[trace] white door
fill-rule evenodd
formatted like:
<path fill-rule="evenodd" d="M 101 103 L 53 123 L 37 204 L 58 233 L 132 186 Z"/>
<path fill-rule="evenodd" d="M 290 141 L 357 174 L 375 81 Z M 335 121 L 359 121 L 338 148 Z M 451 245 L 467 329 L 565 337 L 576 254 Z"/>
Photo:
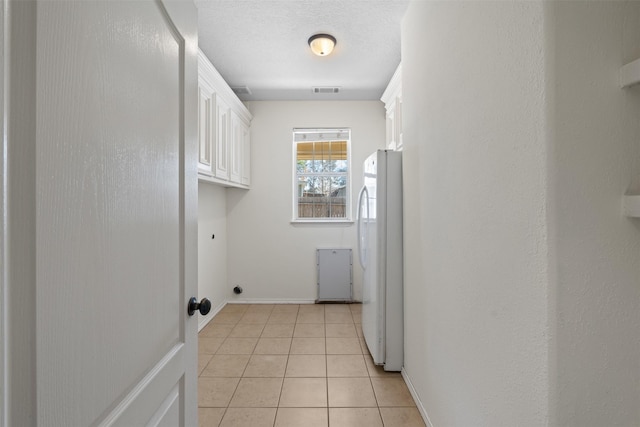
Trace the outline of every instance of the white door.
<path fill-rule="evenodd" d="M 187 315 L 187 301 L 196 293 L 197 129 L 197 14 L 191 2 L 137 1 L 40 1 L 37 8 L 37 66 L 36 189 L 36 362 L 37 422 L 39 426 L 140 425 L 195 426 L 197 417 L 196 386 L 197 317 Z"/>

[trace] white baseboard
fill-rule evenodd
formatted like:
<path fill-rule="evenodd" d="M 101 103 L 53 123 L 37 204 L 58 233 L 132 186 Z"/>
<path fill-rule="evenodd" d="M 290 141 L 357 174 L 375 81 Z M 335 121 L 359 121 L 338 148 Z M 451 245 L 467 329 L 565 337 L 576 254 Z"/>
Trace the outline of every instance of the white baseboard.
<path fill-rule="evenodd" d="M 225 305 L 230 304 L 315 304 L 316 300 L 300 300 L 294 299 L 288 300 L 278 299 L 280 300 L 254 299 L 236 299 L 229 301 L 225 301 L 214 308 L 205 316 L 202 316 L 199 321 L 198 327 L 198 331 L 200 331 L 211 321 L 213 317 L 223 309 Z M 361 303 L 358 301 L 354 301 L 354 303 Z"/>
<path fill-rule="evenodd" d="M 421 416 L 427 427 L 434 427 L 432 422 L 430 420 L 426 410 L 422 402 L 421 402 L 408 374 L 403 366 L 401 373 L 404 380 L 408 388 L 419 411 Z"/>
<path fill-rule="evenodd" d="M 273 300 L 269 299 L 236 299 L 226 302 L 229 304 L 314 304 L 316 300 L 301 300 L 293 299 L 289 300 L 283 299 L 278 300 L 274 299 Z"/>
<path fill-rule="evenodd" d="M 212 320 L 215 315 L 221 311 L 228 302 L 226 301 L 217 306 L 217 307 L 211 309 L 211 311 L 205 316 L 201 316 L 201 317 L 198 324 L 198 332 L 199 332 Z"/>

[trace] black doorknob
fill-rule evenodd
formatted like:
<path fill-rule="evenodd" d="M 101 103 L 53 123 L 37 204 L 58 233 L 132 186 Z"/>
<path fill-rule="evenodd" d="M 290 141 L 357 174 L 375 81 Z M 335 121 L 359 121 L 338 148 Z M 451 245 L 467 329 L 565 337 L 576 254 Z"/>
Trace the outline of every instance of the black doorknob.
<path fill-rule="evenodd" d="M 203 298 L 199 303 L 196 298 L 192 297 L 189 301 L 188 306 L 188 316 L 192 316 L 197 309 L 201 313 L 199 314 L 205 315 L 209 313 L 211 308 L 211 302 L 207 298 Z"/>

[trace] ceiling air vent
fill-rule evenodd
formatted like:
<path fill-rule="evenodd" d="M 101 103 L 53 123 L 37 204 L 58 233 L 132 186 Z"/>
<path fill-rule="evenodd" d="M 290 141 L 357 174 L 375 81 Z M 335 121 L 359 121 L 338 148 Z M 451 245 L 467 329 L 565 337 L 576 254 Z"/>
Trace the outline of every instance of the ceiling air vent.
<path fill-rule="evenodd" d="M 312 89 L 313 93 L 320 94 L 332 94 L 339 93 L 340 89 L 339 87 L 313 87 Z"/>
<path fill-rule="evenodd" d="M 251 95 L 251 93 L 250 89 L 246 86 L 241 86 L 243 87 L 233 87 L 231 88 L 236 95 Z"/>

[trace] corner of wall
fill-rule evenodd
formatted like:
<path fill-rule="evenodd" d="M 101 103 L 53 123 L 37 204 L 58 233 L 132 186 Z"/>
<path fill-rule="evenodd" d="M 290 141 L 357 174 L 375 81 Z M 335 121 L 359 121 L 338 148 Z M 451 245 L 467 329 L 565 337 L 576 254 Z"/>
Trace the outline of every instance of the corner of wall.
<path fill-rule="evenodd" d="M 557 196 L 554 140 L 556 140 L 556 63 L 556 28 L 557 24 L 556 9 L 557 2 L 543 2 L 544 67 L 545 107 L 544 143 L 546 171 L 545 186 L 547 194 L 545 208 L 547 267 L 547 326 L 548 348 L 547 366 L 548 411 L 547 420 L 549 425 L 558 425 L 558 366 L 557 362 L 558 352 L 558 337 L 557 298 L 558 276 L 557 253 L 557 224 L 555 220 L 557 207 L 554 201 Z"/>

